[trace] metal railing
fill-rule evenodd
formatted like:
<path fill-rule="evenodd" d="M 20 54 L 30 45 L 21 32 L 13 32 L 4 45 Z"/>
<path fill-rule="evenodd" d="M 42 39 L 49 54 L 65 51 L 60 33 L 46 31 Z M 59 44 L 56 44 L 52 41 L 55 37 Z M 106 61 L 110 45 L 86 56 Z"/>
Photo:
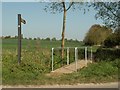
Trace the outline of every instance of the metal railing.
<path fill-rule="evenodd" d="M 84 58 L 86 66 L 87 66 L 88 60 L 88 47 L 64 47 L 65 50 L 66 48 L 66 54 L 67 56 L 66 61 L 67 59 L 66 64 L 69 65 L 70 63 L 70 48 L 74 49 L 75 54 L 74 52 L 75 59 L 74 57 L 75 63 L 75 68 L 77 72 L 77 70 L 78 56 L 78 49 L 80 48 L 84 49 Z M 54 50 L 57 49 L 61 49 L 61 47 L 56 47 L 58 48 L 52 48 L 52 59 L 51 66 L 53 72 L 54 70 Z M 92 47 L 90 47 L 90 60 L 92 61 L 93 54 Z"/>

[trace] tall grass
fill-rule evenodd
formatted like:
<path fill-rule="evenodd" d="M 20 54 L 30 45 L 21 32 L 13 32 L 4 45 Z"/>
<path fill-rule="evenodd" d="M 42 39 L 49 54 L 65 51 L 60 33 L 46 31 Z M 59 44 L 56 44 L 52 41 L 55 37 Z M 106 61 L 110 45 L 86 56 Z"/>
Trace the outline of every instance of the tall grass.
<path fill-rule="evenodd" d="M 49 50 L 45 49 L 40 49 L 40 51 L 36 50 L 28 51 L 30 50 L 22 50 L 21 64 L 19 65 L 18 66 L 17 55 L 16 50 L 9 50 L 3 49 L 2 56 L 2 70 L 3 68 L 2 73 L 3 77 L 2 78 L 3 84 L 6 83 L 6 84 L 11 83 L 16 84 L 17 82 L 18 80 L 18 82 L 22 80 L 28 82 L 30 80 L 36 80 L 40 77 L 38 76 L 41 75 L 45 73 L 49 73 L 50 71 L 50 63 L 51 59 L 50 58 L 50 54 Z"/>

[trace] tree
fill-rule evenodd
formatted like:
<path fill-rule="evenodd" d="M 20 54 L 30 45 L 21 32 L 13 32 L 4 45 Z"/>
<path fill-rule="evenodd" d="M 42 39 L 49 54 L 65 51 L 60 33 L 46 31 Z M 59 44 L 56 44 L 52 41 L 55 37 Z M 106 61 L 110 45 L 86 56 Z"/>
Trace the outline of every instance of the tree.
<path fill-rule="evenodd" d="M 37 38 L 32 39 L 35 40 L 37 40 Z"/>
<path fill-rule="evenodd" d="M 67 41 L 67 38 L 63 39 L 66 41 Z"/>
<path fill-rule="evenodd" d="M 109 47 L 113 47 L 117 45 L 120 45 L 120 28 L 118 28 L 114 31 L 115 32 L 111 34 L 104 42 L 104 46 Z"/>
<path fill-rule="evenodd" d="M 29 40 L 32 40 L 32 38 L 29 38 Z"/>
<path fill-rule="evenodd" d="M 62 34 L 62 38 L 61 49 L 62 47 L 61 56 L 63 61 L 64 57 L 64 47 L 65 39 L 64 41 L 65 35 L 66 23 L 66 19 L 67 11 L 68 11 L 72 8 L 74 10 L 76 5 L 78 5 L 78 6 L 83 2 L 80 2 L 80 4 L 78 2 L 74 2 L 71 0 L 69 1 L 71 2 L 65 2 L 65 0 L 60 0 L 60 2 L 52 2 L 48 4 L 49 5 L 45 7 L 45 11 L 52 11 L 52 13 L 61 12 L 59 13 L 63 12 L 63 21 Z"/>
<path fill-rule="evenodd" d="M 71 39 L 70 38 L 69 42 L 73 42 L 75 40 Z"/>
<path fill-rule="evenodd" d="M 19 36 L 15 36 L 15 39 L 19 38 L 17 37 Z"/>
<path fill-rule="evenodd" d="M 50 38 L 48 37 L 44 40 L 50 41 Z"/>
<path fill-rule="evenodd" d="M 53 36 L 52 41 L 56 41 L 56 38 L 54 37 Z"/>
<path fill-rule="evenodd" d="M 120 27 L 120 1 L 118 2 L 102 2 L 92 3 L 88 6 L 93 6 L 94 8 L 97 12 L 95 16 L 97 18 L 101 18 L 104 22 L 105 25 L 114 29 L 114 30 L 118 27 Z"/>
<path fill-rule="evenodd" d="M 10 34 L 9 36 L 5 36 L 4 38 L 6 39 L 11 38 Z"/>
<path fill-rule="evenodd" d="M 116 45 L 120 45 L 120 27 L 118 27 L 115 31 L 114 33 L 116 37 Z"/>
<path fill-rule="evenodd" d="M 27 39 L 26 36 L 24 39 L 28 40 Z"/>
<path fill-rule="evenodd" d="M 114 33 L 112 34 L 107 38 L 106 39 L 104 42 L 104 46 L 108 47 L 112 47 L 116 45 L 116 38 Z"/>
<path fill-rule="evenodd" d="M 87 45 L 99 45 L 104 44 L 104 40 L 112 33 L 112 30 L 111 29 L 104 26 L 101 26 L 97 24 L 96 24 L 92 26 L 91 27 L 86 35 L 84 39 L 84 43 Z"/>

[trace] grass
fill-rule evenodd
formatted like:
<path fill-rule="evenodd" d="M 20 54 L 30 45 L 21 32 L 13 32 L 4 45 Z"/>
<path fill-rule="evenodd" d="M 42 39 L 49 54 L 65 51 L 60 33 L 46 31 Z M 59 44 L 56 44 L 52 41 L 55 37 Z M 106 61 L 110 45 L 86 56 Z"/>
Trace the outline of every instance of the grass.
<path fill-rule="evenodd" d="M 89 64 L 89 66 L 80 70 L 77 71 L 79 72 L 75 72 L 70 74 L 63 75 L 59 77 L 54 77 L 51 79 L 55 80 L 54 82 L 54 84 L 56 80 L 57 82 L 55 83 L 61 84 L 70 84 L 85 83 L 97 83 L 112 82 L 117 82 L 118 80 L 118 68 L 119 64 L 118 66 L 118 60 L 120 63 L 120 60 L 118 59 L 114 60 L 116 61 L 106 62 L 105 61 L 101 62 L 92 64 Z"/>
<path fill-rule="evenodd" d="M 40 40 L 32 40 L 22 39 L 22 48 L 25 49 L 28 47 L 31 47 L 29 48 L 33 49 L 37 46 L 35 45 L 39 45 L 40 48 L 47 48 L 51 49 L 53 47 L 61 47 L 61 41 L 54 41 Z M 3 38 L 2 43 L 3 48 L 10 49 L 16 49 L 17 47 L 17 43 L 18 43 L 17 39 L 4 39 Z M 81 42 L 71 41 L 73 42 L 68 41 L 65 43 L 65 47 L 70 47 L 68 46 L 73 47 L 78 47 L 83 46 L 83 43 Z"/>
<path fill-rule="evenodd" d="M 67 74 L 55 77 L 46 76 L 45 74 L 50 72 L 49 71 L 46 66 L 41 66 L 40 64 L 33 62 L 32 63 L 28 62 L 22 63 L 20 66 L 16 64 L 10 64 L 9 62 L 3 63 L 3 84 L 12 85 L 36 85 L 57 84 L 69 84 L 86 83 L 96 83 L 113 82 L 117 82 L 118 80 L 118 61 L 120 61 L 119 59 L 114 60 L 116 61 L 106 62 L 105 61 L 101 62 L 92 64 L 89 64 L 89 66 L 80 70 L 77 71 L 79 72 L 70 73 L 72 74 Z M 8 65 L 5 65 L 6 64 Z"/>
<path fill-rule="evenodd" d="M 88 67 L 81 69 L 83 70 L 77 70 L 79 71 L 71 74 L 67 74 L 56 77 L 50 77 L 45 75 L 51 71 L 51 47 L 59 47 L 59 46 L 61 42 L 59 41 L 48 41 L 40 40 L 42 41 L 28 40 L 23 40 L 22 45 L 22 61 L 20 65 L 18 65 L 17 58 L 17 40 L 15 39 L 5 39 L 3 40 L 2 49 L 2 84 L 5 85 L 36 85 L 55 84 L 68 84 L 87 83 L 95 83 L 106 82 L 117 81 L 118 79 L 118 69 L 119 67 L 118 62 L 120 62 L 120 60 L 118 59 L 109 62 L 105 61 L 104 61 L 92 64 L 91 63 Z M 71 46 L 75 47 L 82 46 L 83 44 L 79 42 L 66 42 L 66 46 Z M 96 48 L 95 46 L 94 51 L 96 51 L 97 47 Z M 56 58 L 58 58 L 57 56 Z"/>

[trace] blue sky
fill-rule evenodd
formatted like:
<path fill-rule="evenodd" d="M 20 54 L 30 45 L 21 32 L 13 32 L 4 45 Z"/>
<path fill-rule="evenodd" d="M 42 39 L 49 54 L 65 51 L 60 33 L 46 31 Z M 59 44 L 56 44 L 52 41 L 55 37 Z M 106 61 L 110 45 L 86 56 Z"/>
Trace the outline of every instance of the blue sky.
<path fill-rule="evenodd" d="M 21 14 L 23 19 L 24 18 L 27 22 L 27 24 L 23 25 L 22 23 L 22 32 L 23 36 L 28 38 L 30 37 L 34 38 L 35 37 L 45 38 L 49 37 L 51 38 L 56 37 L 57 39 L 61 39 L 62 25 L 63 13 L 61 13 L 51 14 L 50 12 L 46 12 L 43 10 L 45 5 L 48 3 L 32 2 L 2 2 L 2 35 L 4 36 L 9 35 L 13 36 L 17 35 L 17 14 Z M 73 12 L 71 10 L 67 12 L 66 29 L 65 34 L 65 38 L 72 39 L 83 40 L 83 39 L 91 26 L 95 24 L 102 24 L 102 21 L 98 19 L 97 21 L 94 17 L 95 13 L 95 11 L 91 8 L 90 7 L 90 11 L 85 14 L 83 14 L 83 11 L 77 10 Z"/>

